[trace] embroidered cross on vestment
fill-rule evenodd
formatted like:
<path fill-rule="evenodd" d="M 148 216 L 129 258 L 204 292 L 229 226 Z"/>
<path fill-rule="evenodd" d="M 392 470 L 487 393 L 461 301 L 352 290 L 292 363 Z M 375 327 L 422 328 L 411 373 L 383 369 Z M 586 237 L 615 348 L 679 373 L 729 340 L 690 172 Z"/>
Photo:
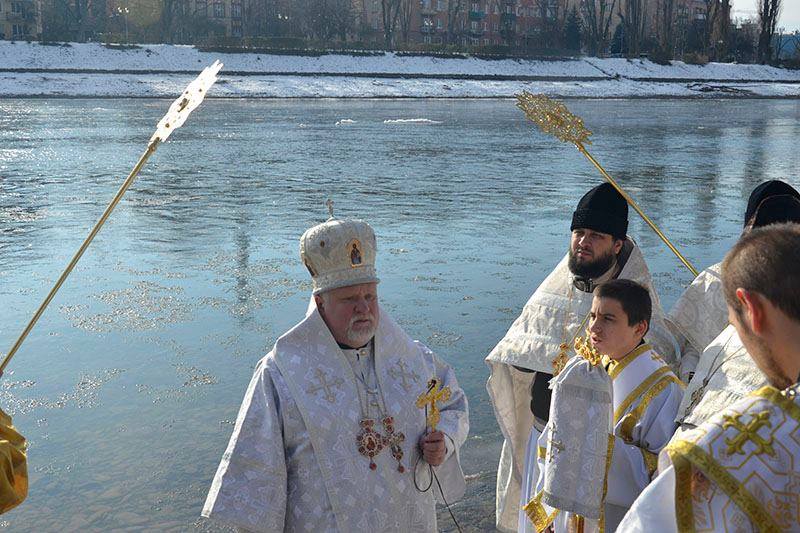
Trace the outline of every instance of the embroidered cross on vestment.
<path fill-rule="evenodd" d="M 413 379 L 414 384 L 419 382 L 419 375 L 413 370 L 409 372 L 407 368 L 406 362 L 402 360 L 398 360 L 389 370 L 389 373 L 393 379 L 397 380 L 405 391 L 409 392 L 411 388 L 411 383 L 408 378 Z"/>
<path fill-rule="evenodd" d="M 762 427 L 772 428 L 772 424 L 769 419 L 771 413 L 768 411 L 764 411 L 752 417 L 749 423 L 745 425 L 741 421 L 742 414 L 731 415 L 723 415 L 725 421 L 723 424 L 723 429 L 733 428 L 739 431 L 738 435 L 732 438 L 726 438 L 725 441 L 728 446 L 726 451 L 728 455 L 739 454 L 744 454 L 743 446 L 749 441 L 753 442 L 756 446 L 755 455 L 766 453 L 774 458 L 775 452 L 773 446 L 773 437 L 771 436 L 766 440 L 758 434 L 758 430 Z"/>
<path fill-rule="evenodd" d="M 322 369 L 316 368 L 314 373 L 316 380 L 319 384 L 318 385 L 309 387 L 306 392 L 310 394 L 315 394 L 320 391 L 323 391 L 323 398 L 330 403 L 335 403 L 336 399 L 335 395 L 333 392 L 333 388 L 339 389 L 344 383 L 342 379 L 338 377 L 328 382 L 328 378 Z"/>

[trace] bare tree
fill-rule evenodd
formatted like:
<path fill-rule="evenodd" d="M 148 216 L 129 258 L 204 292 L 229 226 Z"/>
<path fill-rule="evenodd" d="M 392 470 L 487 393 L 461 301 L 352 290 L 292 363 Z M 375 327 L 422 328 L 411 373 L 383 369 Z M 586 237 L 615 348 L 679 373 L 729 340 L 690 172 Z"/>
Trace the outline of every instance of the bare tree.
<path fill-rule="evenodd" d="M 382 22 L 384 33 L 385 48 L 388 50 L 393 47 L 394 39 L 394 34 L 396 29 L 401 7 L 401 0 L 381 0 L 381 8 Z"/>
<path fill-rule="evenodd" d="M 447 0 L 447 40 L 449 44 L 454 44 L 456 40 L 457 29 L 457 25 L 459 21 L 459 16 L 464 7 L 465 0 Z"/>
<path fill-rule="evenodd" d="M 608 48 L 610 24 L 616 5 L 616 0 L 582 0 L 581 4 L 581 8 L 586 26 L 587 42 L 590 55 L 597 55 L 604 52 Z"/>
<path fill-rule="evenodd" d="M 538 19 L 539 28 L 538 39 L 535 45 L 539 48 L 560 48 L 562 45 L 563 28 L 565 22 L 566 10 L 562 13 L 559 9 L 559 2 L 552 0 L 534 0 L 534 4 L 539 15 Z"/>
<path fill-rule="evenodd" d="M 658 0 L 656 18 L 657 23 L 656 27 L 659 45 L 662 52 L 668 60 L 673 57 L 675 45 L 675 18 L 676 14 L 675 5 L 675 0 Z"/>
<path fill-rule="evenodd" d="M 413 11 L 414 2 L 419 0 L 400 0 L 400 11 L 399 20 L 401 33 L 403 42 L 407 45 L 409 42 Z"/>
<path fill-rule="evenodd" d="M 638 57 L 641 51 L 642 43 L 645 37 L 645 32 L 647 23 L 646 8 L 646 4 L 644 0 L 626 0 L 624 4 L 624 13 L 621 8 L 618 14 L 623 26 L 624 33 L 627 44 L 628 54 L 629 57 Z"/>
<path fill-rule="evenodd" d="M 758 42 L 758 61 L 763 64 L 770 62 L 773 56 L 772 42 L 776 32 L 777 23 L 782 5 L 782 0 L 758 0 L 757 8 L 758 12 L 759 30 L 760 30 Z"/>

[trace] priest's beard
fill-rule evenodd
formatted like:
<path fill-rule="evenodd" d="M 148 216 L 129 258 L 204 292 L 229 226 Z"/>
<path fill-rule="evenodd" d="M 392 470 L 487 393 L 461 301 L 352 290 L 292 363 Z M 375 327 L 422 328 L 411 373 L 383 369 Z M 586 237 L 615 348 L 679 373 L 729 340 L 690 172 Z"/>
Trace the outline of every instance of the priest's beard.
<path fill-rule="evenodd" d="M 616 256 L 610 248 L 606 254 L 598 256 L 591 260 L 579 260 L 571 248 L 569 251 L 568 266 L 569 270 L 575 275 L 583 278 L 594 279 L 598 278 L 607 272 L 614 264 L 616 260 Z"/>
<path fill-rule="evenodd" d="M 777 388 L 782 390 L 794 384 L 798 380 L 796 376 L 788 377 L 776 362 L 772 349 L 761 338 L 754 334 L 746 324 L 740 318 L 737 330 L 744 345 L 750 355 L 758 367 L 766 377 L 770 384 Z"/>
<path fill-rule="evenodd" d="M 349 344 L 355 347 L 361 347 L 368 343 L 374 336 L 377 329 L 377 317 L 371 313 L 365 313 L 352 316 L 346 332 L 346 337 Z M 369 325 L 355 325 L 356 321 L 369 320 Z"/>

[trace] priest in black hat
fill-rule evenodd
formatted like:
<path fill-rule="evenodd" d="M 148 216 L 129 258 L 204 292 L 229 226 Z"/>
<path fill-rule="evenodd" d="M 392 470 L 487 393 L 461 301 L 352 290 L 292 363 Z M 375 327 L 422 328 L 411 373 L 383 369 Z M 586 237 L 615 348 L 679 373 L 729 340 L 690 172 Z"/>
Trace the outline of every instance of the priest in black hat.
<path fill-rule="evenodd" d="M 749 357 L 734 328 L 728 324 L 728 315 L 721 282 L 721 262 L 702 271 L 678 300 L 669 313 L 668 322 L 678 341 L 681 352 L 681 376 L 688 384 L 678 415 L 679 430 L 674 439 L 684 431 L 696 427 L 716 413 L 751 392 L 767 384 L 766 379 Z M 751 229 L 786 222 L 800 223 L 800 193 L 789 184 L 778 180 L 771 180 L 758 185 L 750 195 L 745 212 L 743 233 L 748 233 Z"/>
<path fill-rule="evenodd" d="M 549 381 L 563 363 L 574 354 L 572 348 L 574 339 L 585 334 L 594 288 L 600 283 L 613 278 L 633 279 L 649 289 L 653 305 L 653 318 L 646 340 L 670 363 L 676 363 L 675 342 L 665 323 L 664 316 L 642 253 L 634 241 L 627 236 L 628 222 L 628 206 L 625 200 L 610 184 L 605 183 L 592 189 L 581 198 L 572 216 L 570 241 L 566 255 L 536 290 L 504 337 L 486 358 L 491 374 L 487 386 L 498 422 L 505 438 L 497 475 L 496 524 L 501 531 L 527 531 L 532 526 L 521 508 L 530 499 L 532 486 L 536 481 L 537 439 L 548 418 L 550 400 Z"/>

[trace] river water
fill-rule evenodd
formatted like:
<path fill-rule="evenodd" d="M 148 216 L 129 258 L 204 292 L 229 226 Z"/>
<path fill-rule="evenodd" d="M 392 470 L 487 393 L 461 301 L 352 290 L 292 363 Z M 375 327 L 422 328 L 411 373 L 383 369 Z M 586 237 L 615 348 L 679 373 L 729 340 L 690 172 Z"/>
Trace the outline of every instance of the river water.
<path fill-rule="evenodd" d="M 306 228 L 327 218 L 325 200 L 332 197 L 339 217 L 364 217 L 375 227 L 379 245 L 380 295 L 384 306 L 413 337 L 423 340 L 454 367 L 471 403 L 471 435 L 461 455 L 470 478 L 468 497 L 453 508 L 466 530 L 485 530 L 493 525 L 494 481 L 501 439 L 484 386 L 488 373 L 482 359 L 506 331 L 528 297 L 566 251 L 571 213 L 579 197 L 601 179 L 575 149 L 536 132 L 509 100 L 291 101 L 208 100 L 154 156 L 0 380 L 0 403 L 29 440 L 30 496 L 22 506 L 0 518 L 0 526 L 16 531 L 137 529 L 215 530 L 197 516 L 225 445 L 253 367 L 279 335 L 301 319 L 310 293 L 309 277 L 298 259 L 298 238 Z M 698 268 L 719 261 L 739 233 L 749 190 L 764 179 L 781 178 L 799 184 L 800 102 L 783 100 L 575 100 L 567 103 L 595 133 L 591 149 Z M 137 159 L 169 102 L 161 100 L 0 100 L 0 351 L 8 349 Z M 666 309 L 692 277 L 632 212 L 630 232 L 644 249 Z"/>

